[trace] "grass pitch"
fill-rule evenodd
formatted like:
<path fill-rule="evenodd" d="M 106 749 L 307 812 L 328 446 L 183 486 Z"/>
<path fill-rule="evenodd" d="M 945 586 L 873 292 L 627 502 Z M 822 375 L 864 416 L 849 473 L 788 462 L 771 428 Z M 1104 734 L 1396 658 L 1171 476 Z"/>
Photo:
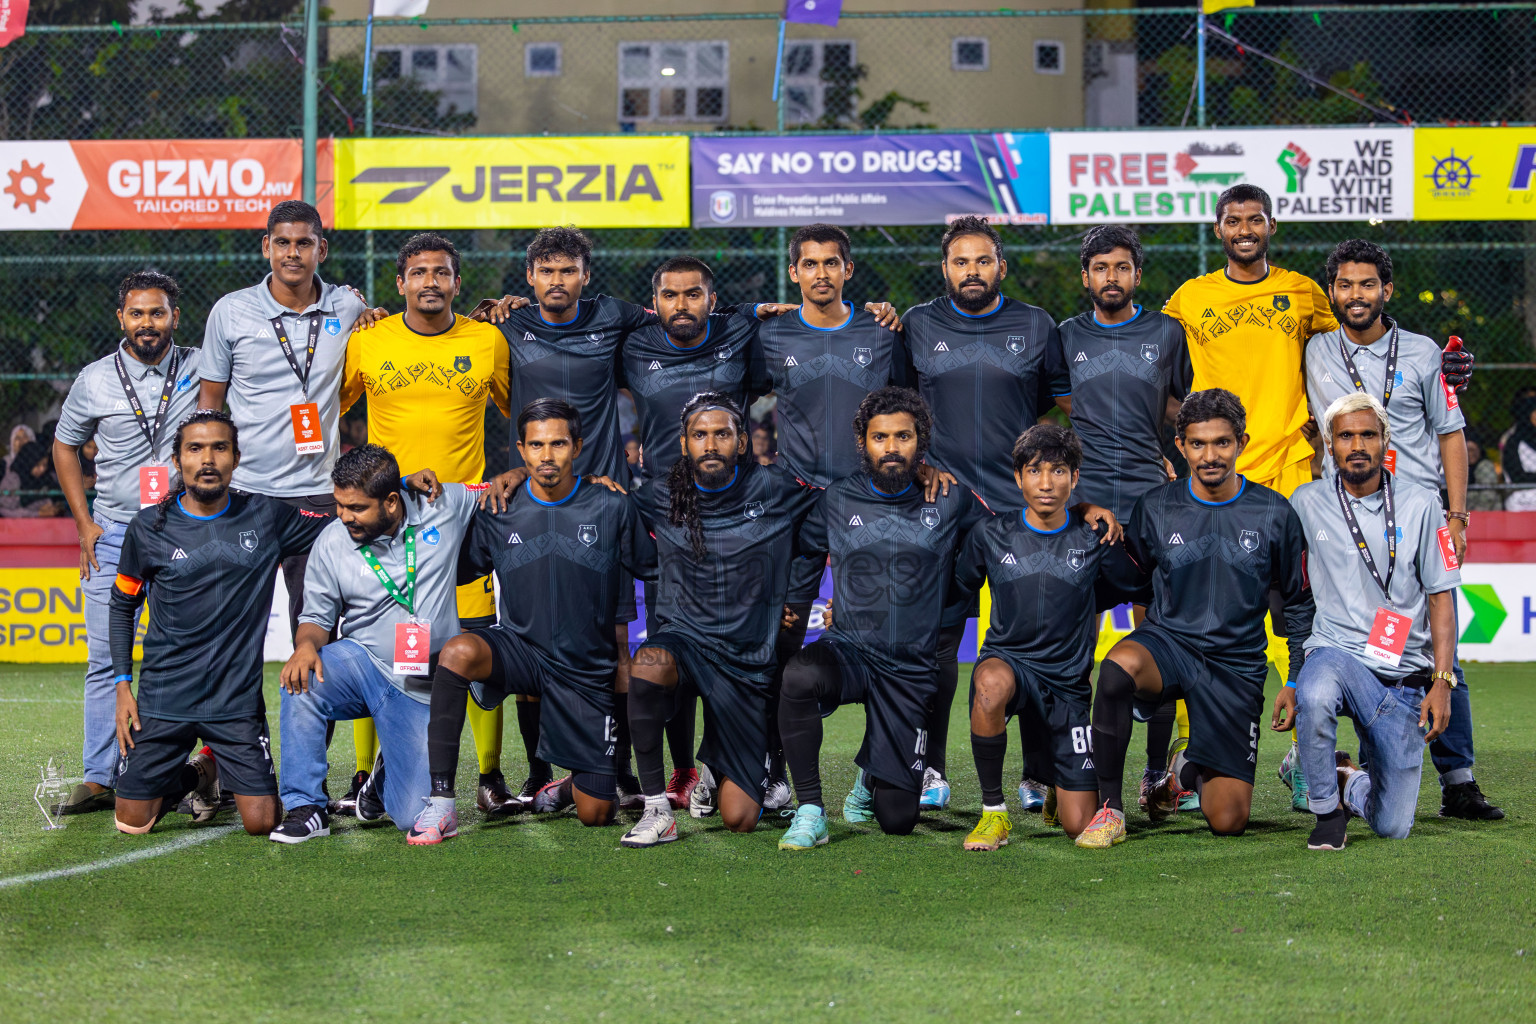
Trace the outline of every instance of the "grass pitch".
<path fill-rule="evenodd" d="M 1428 765 L 1414 834 L 1405 842 L 1375 840 L 1357 820 L 1343 854 L 1308 853 L 1309 816 L 1294 814 L 1273 774 L 1287 742 L 1264 735 L 1253 822 L 1245 838 L 1215 839 L 1191 816 L 1154 828 L 1132 809 L 1130 841 L 1110 851 L 1081 851 L 1015 807 L 1013 843 L 994 854 L 965 854 L 959 845 L 980 814 L 961 684 L 948 748 L 955 802 L 904 839 L 833 820 L 831 845 L 801 855 L 778 852 L 779 818 L 746 837 L 727 834 L 717 820 L 679 819 L 684 841 L 644 852 L 619 847 L 622 827 L 586 830 L 572 817 L 522 817 L 487 826 L 469 809 L 459 838 L 432 849 L 407 848 L 399 831 L 343 819 L 331 837 L 291 848 L 172 816 L 149 837 L 118 836 L 107 813 L 74 818 L 63 832 L 46 832 L 31 798 L 39 764 L 51 757 L 77 775 L 80 716 L 78 667 L 0 667 L 0 971 L 5 1021 L 449 1021 L 1062 1020 L 1210 1020 L 1529 1021 L 1536 1017 L 1536 876 L 1532 848 L 1536 676 L 1531 665 L 1470 666 L 1481 783 L 1509 812 L 1502 823 L 1439 820 L 1437 787 Z M 834 813 L 850 783 L 863 715 L 849 707 L 828 720 L 823 774 Z M 329 785 L 340 793 L 352 771 L 351 740 L 340 730 Z M 520 747 L 508 723 L 507 776 L 521 779 Z M 267 699 L 277 740 L 275 671 L 269 670 Z M 1139 777 L 1142 731 L 1136 730 L 1129 773 Z M 1013 734 L 1007 778 L 1017 779 L 1020 752 Z M 460 780 L 475 779 L 468 735 Z"/>

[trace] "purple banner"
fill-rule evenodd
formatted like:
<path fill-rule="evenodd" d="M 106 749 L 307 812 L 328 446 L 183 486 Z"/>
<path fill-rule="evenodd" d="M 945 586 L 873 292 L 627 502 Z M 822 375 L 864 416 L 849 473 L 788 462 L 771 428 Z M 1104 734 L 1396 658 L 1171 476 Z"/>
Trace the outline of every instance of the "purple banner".
<path fill-rule="evenodd" d="M 691 144 L 693 226 L 785 226 L 816 222 L 861 225 L 941 224 L 963 215 L 983 215 L 997 223 L 1045 224 L 1049 212 L 1048 137 L 1045 133 L 999 133 L 990 135 L 788 136 L 737 138 L 694 137 Z"/>

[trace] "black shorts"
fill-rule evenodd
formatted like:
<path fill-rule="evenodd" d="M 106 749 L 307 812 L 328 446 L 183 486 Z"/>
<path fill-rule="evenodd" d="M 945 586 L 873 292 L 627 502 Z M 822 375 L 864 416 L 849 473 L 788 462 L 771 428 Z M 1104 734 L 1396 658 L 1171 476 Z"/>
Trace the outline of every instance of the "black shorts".
<path fill-rule="evenodd" d="M 200 741 L 210 747 L 216 761 L 222 792 L 245 796 L 278 796 L 278 790 L 267 723 L 264 715 L 219 722 L 184 722 L 140 716 L 141 730 L 132 734 L 135 746 L 119 757 L 115 787 L 118 796 L 131 800 L 150 800 L 167 795 L 167 790 Z"/>
<path fill-rule="evenodd" d="M 926 762 L 928 707 L 938 689 L 936 675 L 923 682 L 891 672 L 854 643 L 834 636 L 824 636 L 801 651 L 801 657 L 824 659 L 819 663 L 835 665 L 839 674 L 839 702 L 821 707 L 823 717 L 829 716 L 840 705 L 854 703 L 864 704 L 866 718 L 865 736 L 854 762 L 875 778 L 902 790 L 920 793 Z"/>
<path fill-rule="evenodd" d="M 1186 757 L 1195 764 L 1253 784 L 1268 665 L 1261 658 L 1252 665 L 1233 664 L 1196 650 L 1170 632 L 1146 622 L 1127 637 L 1143 646 L 1154 658 L 1162 678 L 1164 699 L 1184 699 L 1191 727 Z"/>
<path fill-rule="evenodd" d="M 826 558 L 807 558 L 802 556 L 797 558 L 791 563 L 785 603 L 790 605 L 811 603 L 819 596 L 821 583 L 823 579 L 827 562 Z"/>
<path fill-rule="evenodd" d="M 1130 557 L 1123 540 L 1107 547 L 1100 564 L 1098 580 L 1095 585 L 1096 609 L 1100 613 L 1125 603 L 1145 606 L 1151 603 L 1153 595 L 1151 577 L 1143 574 Z"/>
<path fill-rule="evenodd" d="M 674 703 L 694 693 L 703 698 L 704 730 L 697 758 L 711 769 L 717 780 L 727 778 L 761 805 L 766 792 L 770 767 L 768 743 L 769 683 L 739 677 L 707 657 L 691 637 L 665 629 L 649 636 L 644 646 L 666 650 L 674 659 L 678 672 L 678 686 L 673 692 Z M 667 710 L 669 721 L 674 709 Z"/>
<path fill-rule="evenodd" d="M 567 679 L 531 644 L 507 628 L 499 625 L 470 631 L 470 635 L 483 639 L 492 651 L 491 679 L 469 683 L 470 693 L 476 704 L 488 710 L 499 706 L 508 696 L 518 694 L 541 697 L 538 757 L 576 772 L 612 774 L 616 739 L 612 679 L 573 683 Z"/>
<path fill-rule="evenodd" d="M 1036 667 L 1011 655 L 984 648 L 978 654 L 977 664 L 993 657 L 1012 669 L 1016 691 L 1005 710 L 1008 717 L 1019 717 L 1024 743 L 1023 757 L 1026 776 L 1067 791 L 1096 791 L 1098 787 L 1091 747 L 1091 704 L 1087 697 L 1073 697 L 1048 684 Z M 1090 682 L 1085 678 L 1072 687 L 1087 692 Z M 975 690 L 973 681 L 971 699 L 974 704 Z"/>

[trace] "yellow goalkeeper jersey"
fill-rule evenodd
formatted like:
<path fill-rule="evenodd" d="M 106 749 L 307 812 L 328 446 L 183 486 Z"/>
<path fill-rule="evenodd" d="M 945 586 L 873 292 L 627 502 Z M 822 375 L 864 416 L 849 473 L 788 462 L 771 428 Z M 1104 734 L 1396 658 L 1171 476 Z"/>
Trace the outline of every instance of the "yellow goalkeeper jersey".
<path fill-rule="evenodd" d="M 395 455 L 404 475 L 431 467 L 443 482 L 476 483 L 484 477 L 484 411 L 489 397 L 509 419 L 509 354 L 506 339 L 497 327 L 458 315 L 449 330 L 431 336 L 411 330 L 400 313 L 352 334 L 347 348 L 341 398 L 342 411 L 349 409 L 365 391 L 368 397 L 368 432 L 370 442 L 384 446 Z"/>
<path fill-rule="evenodd" d="M 1250 443 L 1237 464 L 1237 470 L 1260 482 L 1277 479 L 1284 468 L 1311 458 L 1313 450 L 1300 431 L 1308 416 L 1302 351 L 1309 337 L 1339 327 L 1324 291 L 1310 277 L 1272 265 L 1265 279 L 1247 284 L 1230 280 L 1225 268 L 1184 282 L 1169 299 L 1163 311 L 1183 324 L 1188 339 L 1194 390 L 1221 387 L 1236 393 L 1246 409 Z"/>

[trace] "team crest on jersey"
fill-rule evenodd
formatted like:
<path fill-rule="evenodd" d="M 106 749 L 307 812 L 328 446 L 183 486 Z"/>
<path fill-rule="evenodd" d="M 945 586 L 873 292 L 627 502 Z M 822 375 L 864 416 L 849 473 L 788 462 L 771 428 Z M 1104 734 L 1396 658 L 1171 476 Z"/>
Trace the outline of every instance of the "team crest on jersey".
<path fill-rule="evenodd" d="M 431 545 L 435 545 L 439 543 L 441 536 L 439 530 L 435 527 L 430 527 L 422 533 L 422 538 L 424 542 Z"/>
<path fill-rule="evenodd" d="M 596 524 L 583 524 L 578 527 L 577 537 L 580 542 L 587 546 L 592 546 L 596 542 L 598 535 Z"/>
<path fill-rule="evenodd" d="M 726 345 L 721 345 L 714 350 L 715 358 L 720 361 L 725 361 L 729 359 L 731 355 L 730 347 Z"/>
<path fill-rule="evenodd" d="M 936 528 L 940 521 L 940 515 L 938 507 L 923 507 L 920 512 L 920 521 L 922 525 L 931 530 Z"/>
<path fill-rule="evenodd" d="M 239 542 L 242 548 L 250 552 L 255 551 L 259 541 L 256 531 L 243 531 L 239 536 Z"/>
<path fill-rule="evenodd" d="M 872 348 L 864 347 L 854 349 L 853 354 L 854 361 L 862 366 L 869 366 L 873 358 Z"/>
<path fill-rule="evenodd" d="M 1141 347 L 1141 356 L 1143 360 L 1151 363 L 1155 363 L 1159 356 L 1159 346 L 1156 344 L 1143 344 Z"/>
<path fill-rule="evenodd" d="M 1085 563 L 1086 555 L 1086 550 L 1082 549 L 1069 549 L 1067 559 L 1069 567 L 1075 571 L 1081 569 Z"/>
<path fill-rule="evenodd" d="M 468 356 L 456 356 L 454 362 L 453 367 L 456 372 L 461 373 L 467 373 L 471 370 L 472 364 L 472 359 Z"/>
<path fill-rule="evenodd" d="M 765 511 L 761 501 L 750 501 L 745 504 L 743 512 L 744 516 L 749 519 L 755 519 L 761 517 Z"/>
<path fill-rule="evenodd" d="M 178 393 L 183 392 L 190 388 L 192 381 L 190 373 L 186 373 L 180 378 L 177 383 L 176 389 Z"/>
<path fill-rule="evenodd" d="M 603 340 L 603 334 L 600 332 L 589 332 L 587 335 L 588 340 L 595 344 L 601 344 Z"/>
<path fill-rule="evenodd" d="M 1026 341 L 1025 336 L 1008 336 L 1006 342 L 1006 346 L 1009 351 L 1014 354 L 1018 354 L 1022 352 L 1025 347 Z"/>
<path fill-rule="evenodd" d="M 1257 531 L 1245 530 L 1239 534 L 1239 544 L 1245 550 L 1249 552 L 1255 551 L 1259 545 L 1259 537 Z"/>
<path fill-rule="evenodd" d="M 324 329 L 329 335 L 334 336 L 338 335 L 341 330 L 341 323 L 340 318 L 325 318 L 323 325 Z"/>
<path fill-rule="evenodd" d="M 1272 304 L 1275 310 L 1280 311 L 1285 311 L 1289 309 L 1291 305 L 1289 296 L 1281 294 L 1277 294 L 1272 297 Z"/>

